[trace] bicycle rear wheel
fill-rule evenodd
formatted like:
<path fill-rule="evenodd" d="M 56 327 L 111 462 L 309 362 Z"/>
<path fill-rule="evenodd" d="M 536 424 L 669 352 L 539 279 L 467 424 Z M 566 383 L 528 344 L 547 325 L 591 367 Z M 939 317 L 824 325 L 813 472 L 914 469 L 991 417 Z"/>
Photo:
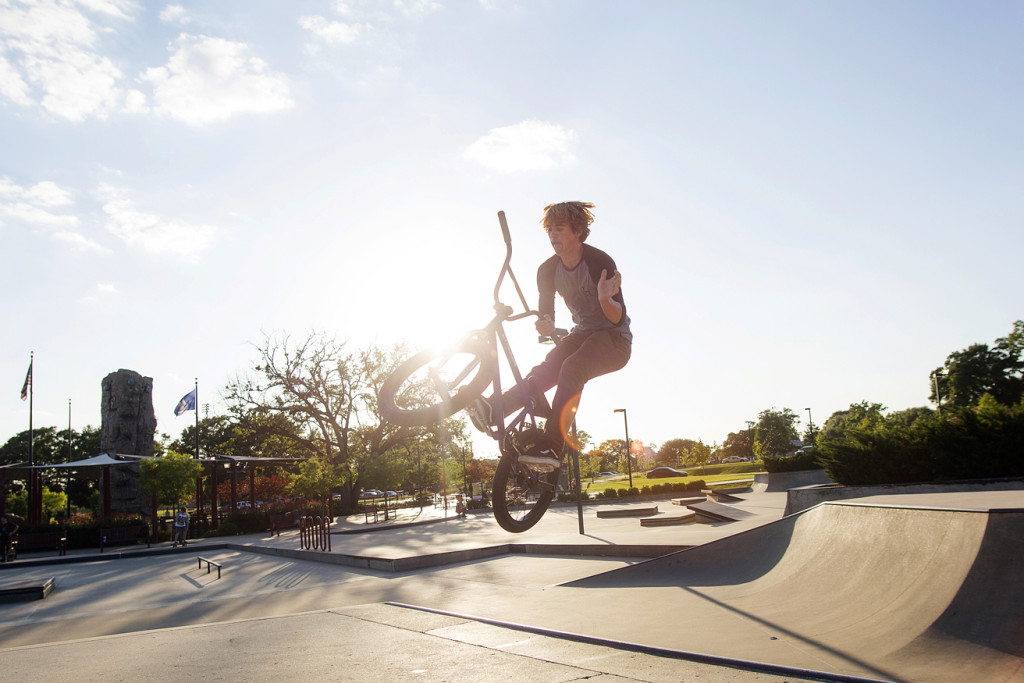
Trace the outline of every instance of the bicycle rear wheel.
<path fill-rule="evenodd" d="M 502 528 L 513 533 L 521 533 L 533 527 L 547 510 L 553 498 L 559 470 L 544 474 L 518 462 L 516 454 L 512 449 L 504 449 L 496 469 L 492 492 L 492 503 L 495 519 Z"/>
<path fill-rule="evenodd" d="M 400 426 L 427 426 L 441 421 L 470 405 L 486 388 L 493 379 L 496 360 L 486 340 L 478 337 L 470 337 L 459 343 L 452 351 L 429 350 L 421 352 L 404 361 L 384 382 L 378 395 L 378 407 L 383 419 Z"/>

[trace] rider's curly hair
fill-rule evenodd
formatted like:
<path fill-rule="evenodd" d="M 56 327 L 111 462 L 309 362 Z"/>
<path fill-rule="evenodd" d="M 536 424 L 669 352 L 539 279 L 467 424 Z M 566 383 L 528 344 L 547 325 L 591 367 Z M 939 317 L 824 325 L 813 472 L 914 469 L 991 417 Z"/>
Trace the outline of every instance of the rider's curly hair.
<path fill-rule="evenodd" d="M 595 218 L 592 212 L 595 206 L 593 203 L 577 201 L 562 202 L 550 204 L 544 207 L 543 216 L 540 223 L 545 231 L 549 231 L 552 226 L 562 224 L 568 224 L 575 233 L 579 234 L 581 242 L 586 240 L 590 232 L 589 226 L 594 222 Z"/>

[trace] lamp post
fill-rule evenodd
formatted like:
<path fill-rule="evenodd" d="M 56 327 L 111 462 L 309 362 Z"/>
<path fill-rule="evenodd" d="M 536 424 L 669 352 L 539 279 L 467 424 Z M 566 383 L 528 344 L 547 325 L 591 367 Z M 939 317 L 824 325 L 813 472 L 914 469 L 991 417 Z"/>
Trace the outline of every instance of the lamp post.
<path fill-rule="evenodd" d="M 746 423 L 748 426 L 749 436 L 750 440 L 749 444 L 750 450 L 750 454 L 749 461 L 753 462 L 754 458 L 753 454 L 754 438 L 754 428 L 755 422 L 747 419 Z"/>
<path fill-rule="evenodd" d="M 813 436 L 814 431 L 813 426 L 813 422 L 811 414 L 811 408 L 804 408 L 808 413 L 808 429 L 809 433 Z"/>
<path fill-rule="evenodd" d="M 630 444 L 628 430 L 628 424 L 627 411 L 624 409 L 614 409 L 613 412 L 623 414 L 625 431 L 625 440 L 627 469 L 629 476 L 629 486 L 631 490 L 633 486 L 632 479 Z"/>

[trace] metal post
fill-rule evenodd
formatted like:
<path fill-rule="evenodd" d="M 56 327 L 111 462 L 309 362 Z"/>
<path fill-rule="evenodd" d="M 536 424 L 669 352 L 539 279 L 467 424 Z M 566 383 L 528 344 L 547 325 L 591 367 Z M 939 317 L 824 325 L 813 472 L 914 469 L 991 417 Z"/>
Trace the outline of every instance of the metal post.
<path fill-rule="evenodd" d="M 70 484 L 71 478 L 71 471 L 69 466 L 66 472 L 66 513 L 65 520 L 69 519 L 71 515 Z M 69 425 L 68 430 L 68 450 L 67 461 L 69 464 L 72 460 L 72 439 L 71 416 L 71 410 L 72 402 L 69 397 L 69 402 L 68 421 Z"/>
<path fill-rule="evenodd" d="M 631 490 L 633 488 L 631 462 L 631 445 L 629 440 L 627 412 L 624 408 L 622 409 L 616 409 L 612 412 L 622 413 L 624 418 L 626 444 L 625 442 L 627 469 L 629 476 L 629 486 Z"/>
<path fill-rule="evenodd" d="M 811 414 L 811 408 L 804 408 L 808 413 L 808 430 L 813 436 L 813 422 Z"/>
<path fill-rule="evenodd" d="M 575 483 L 577 495 L 577 505 L 579 534 L 585 535 L 582 496 L 582 490 L 579 458 L 580 454 L 577 446 L 578 440 L 575 418 L 571 426 L 572 434 L 572 441 L 573 445 L 571 449 L 572 455 Z"/>

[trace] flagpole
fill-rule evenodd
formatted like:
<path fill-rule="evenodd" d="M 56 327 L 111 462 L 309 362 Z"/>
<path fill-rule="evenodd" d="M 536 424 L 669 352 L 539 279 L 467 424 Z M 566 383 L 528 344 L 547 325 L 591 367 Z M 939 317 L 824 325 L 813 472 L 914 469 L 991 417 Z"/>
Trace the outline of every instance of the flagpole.
<path fill-rule="evenodd" d="M 29 418 L 29 468 L 34 467 L 34 442 L 33 419 L 34 377 L 34 350 L 30 355 L 29 380 L 29 405 L 30 409 Z M 29 482 L 27 502 L 27 516 L 30 523 L 36 523 L 34 516 L 35 482 L 36 474 L 35 469 L 30 469 L 29 476 Z"/>
<path fill-rule="evenodd" d="M 196 443 L 196 459 L 200 459 L 199 442 L 199 426 L 198 405 L 199 407 L 198 398 L 198 381 L 196 377 L 194 390 L 195 400 L 195 421 Z"/>

